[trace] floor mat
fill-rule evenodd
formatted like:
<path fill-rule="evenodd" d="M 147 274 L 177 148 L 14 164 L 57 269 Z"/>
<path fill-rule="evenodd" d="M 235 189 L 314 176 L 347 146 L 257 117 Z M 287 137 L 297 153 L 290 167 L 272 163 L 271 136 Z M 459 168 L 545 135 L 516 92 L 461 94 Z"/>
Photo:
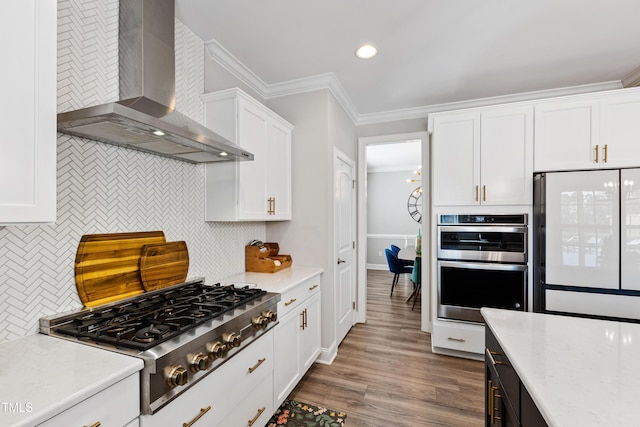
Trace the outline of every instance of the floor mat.
<path fill-rule="evenodd" d="M 271 418 L 265 427 L 279 427 L 283 426 L 288 427 L 342 427 L 347 416 L 346 413 L 312 405 L 294 400 L 290 400 L 286 399 Z"/>

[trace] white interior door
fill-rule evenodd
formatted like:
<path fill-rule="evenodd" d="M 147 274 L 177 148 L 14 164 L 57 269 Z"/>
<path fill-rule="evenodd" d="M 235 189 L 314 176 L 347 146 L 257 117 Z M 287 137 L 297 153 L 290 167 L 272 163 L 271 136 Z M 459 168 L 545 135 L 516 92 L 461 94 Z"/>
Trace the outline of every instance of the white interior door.
<path fill-rule="evenodd" d="M 334 160 L 334 241 L 336 258 L 335 279 L 335 290 L 336 294 L 335 303 L 337 324 L 336 329 L 336 341 L 338 346 L 355 322 L 355 267 L 354 263 L 355 241 L 355 205 L 354 162 L 343 154 L 337 151 Z"/>

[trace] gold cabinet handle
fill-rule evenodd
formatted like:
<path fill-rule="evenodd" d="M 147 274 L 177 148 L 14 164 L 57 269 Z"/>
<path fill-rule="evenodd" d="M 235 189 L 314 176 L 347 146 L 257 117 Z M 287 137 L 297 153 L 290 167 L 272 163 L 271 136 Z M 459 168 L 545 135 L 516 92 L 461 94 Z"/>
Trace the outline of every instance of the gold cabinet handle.
<path fill-rule="evenodd" d="M 487 197 L 486 185 L 483 185 L 483 201 L 486 201 Z"/>
<path fill-rule="evenodd" d="M 308 326 L 307 319 L 308 321 L 308 315 L 307 310 L 305 307 L 304 314 L 304 325 L 306 329 Z"/>
<path fill-rule="evenodd" d="M 291 305 L 291 304 L 297 300 L 296 298 L 292 298 L 292 299 L 285 303 L 284 305 L 287 306 Z"/>
<path fill-rule="evenodd" d="M 462 338 L 452 337 L 450 337 L 446 338 L 450 341 L 454 341 L 463 343 L 467 341 L 466 340 Z"/>
<path fill-rule="evenodd" d="M 101 422 L 99 421 L 95 423 L 90 426 L 91 427 L 97 427 L 101 426 Z M 84 426 L 82 427 L 86 427 L 88 426 Z"/>
<path fill-rule="evenodd" d="M 248 425 L 251 427 L 258 419 L 266 409 L 266 407 L 262 407 L 264 408 L 259 409 L 255 417 L 252 419 L 248 421 Z"/>
<path fill-rule="evenodd" d="M 475 201 L 479 201 L 479 187 L 477 184 L 475 187 Z"/>
<path fill-rule="evenodd" d="M 491 425 L 493 425 L 494 424 L 496 420 L 501 420 L 501 417 L 496 415 L 495 412 L 496 411 L 495 400 L 496 397 L 500 398 L 503 397 L 499 394 L 495 394 L 495 393 L 498 389 L 498 387 L 494 386 L 492 386 L 490 390 L 491 400 L 491 411 L 490 415 L 491 419 Z"/>
<path fill-rule="evenodd" d="M 300 314 L 301 319 L 301 323 L 300 326 L 303 331 L 305 328 L 305 321 L 304 316 L 304 312 L 303 310 Z"/>
<path fill-rule="evenodd" d="M 507 363 L 502 361 L 496 361 L 493 356 L 498 354 L 497 352 L 493 352 L 486 348 L 486 353 L 490 360 L 493 366 L 494 365 L 507 365 Z"/>
<path fill-rule="evenodd" d="M 258 362 L 252 367 L 251 367 L 248 369 L 249 373 L 253 373 L 260 365 L 266 361 L 266 358 L 261 358 L 263 359 L 258 359 Z"/>
<path fill-rule="evenodd" d="M 493 390 L 493 384 L 492 380 L 488 380 L 487 383 L 487 415 L 491 416 L 492 412 L 492 408 L 494 407 L 492 388 Z"/>
<path fill-rule="evenodd" d="M 269 205 L 268 212 L 269 215 L 274 215 L 275 213 L 275 198 L 273 197 L 268 198 L 268 200 Z"/>
<path fill-rule="evenodd" d="M 595 145 L 595 163 L 598 163 L 599 161 L 599 145 Z"/>
<path fill-rule="evenodd" d="M 187 423 L 183 423 L 183 427 L 191 427 L 195 423 L 205 414 L 211 409 L 211 406 L 206 407 L 208 408 L 202 408 L 200 409 L 200 413 L 193 419 L 189 422 Z"/>
<path fill-rule="evenodd" d="M 605 144 L 604 147 L 604 155 L 603 162 L 606 163 L 607 163 L 608 155 L 608 144 Z"/>
<path fill-rule="evenodd" d="M 320 285 L 317 284 L 315 284 L 309 288 L 309 291 L 313 291 L 315 289 Z"/>

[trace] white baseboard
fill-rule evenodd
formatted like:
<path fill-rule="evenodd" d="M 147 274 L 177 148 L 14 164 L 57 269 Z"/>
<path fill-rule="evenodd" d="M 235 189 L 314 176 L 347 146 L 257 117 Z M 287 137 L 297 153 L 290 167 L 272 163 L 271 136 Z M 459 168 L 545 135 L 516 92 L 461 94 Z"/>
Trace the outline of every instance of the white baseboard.
<path fill-rule="evenodd" d="M 337 355 L 337 348 L 335 345 L 328 349 L 324 348 L 322 348 L 320 354 L 314 363 L 318 363 L 327 365 L 331 365 L 335 359 Z"/>

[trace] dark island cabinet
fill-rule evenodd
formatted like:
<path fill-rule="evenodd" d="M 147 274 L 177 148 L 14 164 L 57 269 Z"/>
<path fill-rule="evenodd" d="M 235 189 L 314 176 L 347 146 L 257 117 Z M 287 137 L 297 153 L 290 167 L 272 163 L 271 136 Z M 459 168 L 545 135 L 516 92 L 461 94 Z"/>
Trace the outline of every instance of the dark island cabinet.
<path fill-rule="evenodd" d="M 547 425 L 528 392 L 515 371 L 495 337 L 487 326 L 485 341 L 485 401 L 486 405 L 485 426 L 490 427 L 546 427 Z"/>

